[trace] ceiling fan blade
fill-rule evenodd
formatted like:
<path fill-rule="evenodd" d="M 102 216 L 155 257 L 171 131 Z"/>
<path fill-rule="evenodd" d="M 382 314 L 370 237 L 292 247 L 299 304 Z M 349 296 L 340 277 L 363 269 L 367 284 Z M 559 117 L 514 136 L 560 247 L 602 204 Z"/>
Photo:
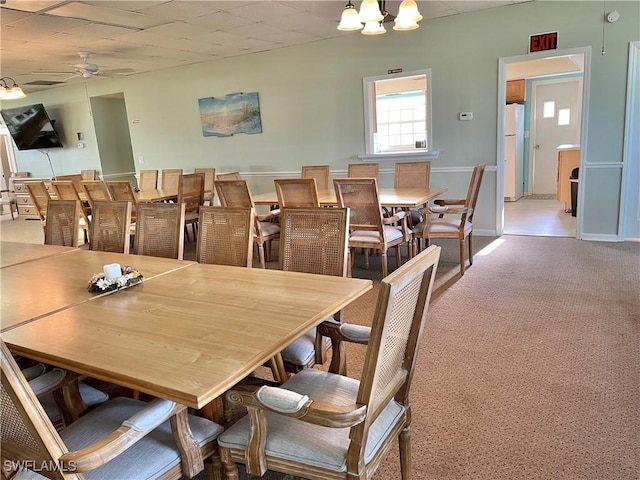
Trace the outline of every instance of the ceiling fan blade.
<path fill-rule="evenodd" d="M 77 73 L 75 74 L 63 79 L 64 83 L 65 82 L 74 78 L 77 78 L 82 76 L 83 75 Z"/>
<path fill-rule="evenodd" d="M 32 72 L 33 75 L 66 75 L 76 73 L 73 71 L 35 71 L 37 72 Z"/>

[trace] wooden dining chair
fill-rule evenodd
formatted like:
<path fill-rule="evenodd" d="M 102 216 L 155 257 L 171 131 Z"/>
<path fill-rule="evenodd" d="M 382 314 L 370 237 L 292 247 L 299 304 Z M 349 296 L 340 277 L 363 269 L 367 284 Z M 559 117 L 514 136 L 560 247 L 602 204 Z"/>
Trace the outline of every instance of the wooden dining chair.
<path fill-rule="evenodd" d="M 251 208 L 240 208 L 201 206 L 196 251 L 196 260 L 200 263 L 248 267 L 252 267 L 253 235 L 255 216 L 255 211 Z"/>
<path fill-rule="evenodd" d="M 216 180 L 242 180 L 242 179 L 239 172 L 228 172 L 224 173 L 218 174 L 215 176 Z"/>
<path fill-rule="evenodd" d="M 84 180 L 97 180 L 98 178 L 98 174 L 97 170 L 93 169 L 84 169 L 86 170 L 81 170 L 81 179 Z"/>
<path fill-rule="evenodd" d="M 128 254 L 130 250 L 131 219 L 132 205 L 130 201 L 95 201 L 92 216 L 90 240 L 89 246 L 90 250 L 121 253 Z"/>
<path fill-rule="evenodd" d="M 89 242 L 89 234 L 91 218 L 91 210 L 88 202 L 83 202 L 75 185 L 72 181 L 60 181 L 56 180 L 51 182 L 51 189 L 53 194 L 59 199 L 76 201 L 80 202 L 81 207 L 79 224 L 81 229 L 83 230 L 84 240 L 85 244 Z"/>
<path fill-rule="evenodd" d="M 399 162 L 395 165 L 394 188 L 399 189 L 417 189 L 428 190 L 430 186 L 431 161 L 419 161 L 417 162 Z M 410 227 L 421 222 L 424 218 L 419 209 L 409 209 L 409 213 L 408 223 Z"/>
<path fill-rule="evenodd" d="M 178 190 L 179 181 L 180 177 L 183 173 L 183 169 L 163 169 L 161 179 L 161 189 L 165 191 L 173 192 L 177 192 Z"/>
<path fill-rule="evenodd" d="M 38 212 L 40 218 L 44 225 L 46 218 L 48 201 L 52 198 L 43 181 L 35 181 L 31 180 L 29 181 L 25 181 L 24 184 L 29 194 L 31 201 Z"/>
<path fill-rule="evenodd" d="M 223 432 L 218 438 L 223 465 L 228 478 L 238 478 L 235 462 L 246 464 L 246 473 L 259 476 L 270 470 L 304 478 L 353 480 L 373 478 L 385 455 L 396 441 L 399 445 L 401 479 L 411 479 L 411 421 L 410 388 L 418 357 L 441 248 L 433 246 L 416 257 L 382 280 L 365 356 L 360 380 L 313 368 L 301 370 L 280 387 L 265 386 L 233 390 L 226 394 L 227 403 L 247 407 L 248 414 Z M 335 331 L 348 333 L 342 337 L 348 341 L 350 331 L 345 324 L 336 326 Z"/>
<path fill-rule="evenodd" d="M 0 190 L 0 205 L 4 206 L 6 204 L 9 208 L 9 212 L 13 221 L 15 218 L 14 213 L 19 216 L 19 212 L 17 204 L 16 196 L 11 191 L 7 190 Z"/>
<path fill-rule="evenodd" d="M 136 225 L 136 233 L 134 243 L 135 254 L 178 259 L 182 261 L 184 250 L 184 228 L 185 208 L 183 203 L 141 203 L 138 207 L 138 213 Z"/>
<path fill-rule="evenodd" d="M 46 476 L 53 479 L 79 480 L 92 477 L 110 479 L 142 479 L 163 478 L 170 479 L 191 478 L 204 469 L 206 464 L 210 479 L 214 478 L 214 463 L 219 463 L 215 439 L 222 432 L 222 427 L 204 418 L 188 415 L 187 407 L 168 400 L 156 399 L 148 403 L 124 397 L 110 399 L 58 433 L 46 414 L 4 342 L 0 339 L 1 365 L 1 396 L 3 478 L 37 479 L 42 477 L 21 468 L 46 466 Z M 77 377 L 72 376 L 65 389 L 77 393 Z"/>
<path fill-rule="evenodd" d="M 72 247 L 77 247 L 79 243 L 79 223 L 81 207 L 79 201 L 75 200 L 56 200 L 50 199 L 47 208 L 47 214 L 44 229 L 44 243 L 47 245 L 54 245 Z"/>
<path fill-rule="evenodd" d="M 139 175 L 138 183 L 138 187 L 140 191 L 156 190 L 158 187 L 158 170 L 150 170 L 146 169 L 144 170 L 140 170 Z"/>
<path fill-rule="evenodd" d="M 349 210 L 345 208 L 330 208 L 314 207 L 312 208 L 283 208 L 280 217 L 280 233 L 278 269 L 286 271 L 347 277 L 348 255 Z M 317 364 L 325 363 L 327 350 L 329 345 L 326 338 L 317 333 L 317 329 L 313 328 L 288 346 L 281 352 L 286 370 L 294 373 Z M 326 320 L 331 322 L 340 321 L 340 312 Z"/>
<path fill-rule="evenodd" d="M 83 178 L 82 174 L 71 174 L 67 175 L 59 175 L 55 177 L 54 176 L 54 180 L 59 181 L 72 181 L 74 185 L 79 192 L 82 190 L 81 181 L 84 180 L 88 180 L 84 178 Z M 89 179 L 92 180 L 94 179 Z"/>
<path fill-rule="evenodd" d="M 365 269 L 369 267 L 368 249 L 379 250 L 381 254 L 382 272 L 383 277 L 388 274 L 387 257 L 387 250 L 394 246 L 396 255 L 396 264 L 399 268 L 401 262 L 399 246 L 406 243 L 409 247 L 409 254 L 411 254 L 411 249 L 409 245 L 410 237 L 404 212 L 400 212 L 388 217 L 383 217 L 378 193 L 377 182 L 374 178 L 344 178 L 340 179 L 334 179 L 334 183 L 338 205 L 343 208 L 350 208 L 350 229 L 349 244 L 351 251 L 351 263 L 353 263 L 357 247 L 365 251 Z"/>
<path fill-rule="evenodd" d="M 215 168 L 195 168 L 193 173 L 200 173 L 205 175 L 204 182 L 204 201 L 209 203 L 209 205 L 213 206 L 214 192 Z"/>
<path fill-rule="evenodd" d="M 356 163 L 348 164 L 348 178 L 374 178 L 378 179 L 379 173 L 379 163 Z"/>
<path fill-rule="evenodd" d="M 459 243 L 460 274 L 465 275 L 465 239 L 468 243 L 469 266 L 473 265 L 473 218 L 485 168 L 484 163 L 474 167 L 465 199 L 438 199 L 434 201 L 434 206 L 423 210 L 426 219 L 411 229 L 413 237 L 413 252 L 417 251 L 419 247 L 419 240 L 424 239 L 427 247 L 432 239 L 446 238 L 457 239 Z M 437 214 L 437 218 L 431 217 Z"/>
<path fill-rule="evenodd" d="M 315 178 L 316 180 L 317 188 L 320 190 L 329 190 L 330 165 L 318 165 L 316 166 L 302 166 L 301 174 L 302 178 Z"/>
<path fill-rule="evenodd" d="M 185 207 L 185 235 L 189 241 L 188 226 L 191 225 L 195 242 L 197 235 L 197 229 L 199 217 L 199 209 L 204 203 L 204 185 L 205 175 L 201 173 L 184 174 L 179 177 L 178 188 L 177 203 L 182 203 Z"/>
<path fill-rule="evenodd" d="M 280 208 L 295 207 L 320 207 L 315 178 L 292 178 L 290 179 L 275 179 L 274 182 Z"/>
<path fill-rule="evenodd" d="M 81 183 L 82 189 L 91 208 L 93 207 L 93 201 L 99 201 L 112 200 L 111 195 L 107 186 L 103 181 L 99 180 L 82 180 Z"/>
<path fill-rule="evenodd" d="M 108 181 L 107 186 L 112 199 L 116 201 L 127 202 L 131 202 L 131 223 L 135 223 L 137 218 L 137 212 L 138 200 L 133 186 L 130 181 Z M 133 226 L 133 233 L 135 233 L 135 226 Z"/>
<path fill-rule="evenodd" d="M 280 230 L 280 226 L 273 221 L 278 215 L 272 212 L 265 214 L 260 214 L 255 216 L 254 244 L 258 247 L 260 266 L 266 269 L 266 261 L 270 261 L 271 242 L 279 237 Z M 214 183 L 218 197 L 222 206 L 226 207 L 241 208 L 255 208 L 247 182 L 244 180 L 216 180 Z M 266 254 L 265 251 L 265 243 L 266 245 Z"/>

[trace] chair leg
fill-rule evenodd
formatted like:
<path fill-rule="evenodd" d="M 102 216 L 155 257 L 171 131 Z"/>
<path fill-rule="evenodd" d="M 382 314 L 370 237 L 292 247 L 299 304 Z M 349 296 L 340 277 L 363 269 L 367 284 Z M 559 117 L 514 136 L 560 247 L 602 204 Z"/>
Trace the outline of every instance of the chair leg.
<path fill-rule="evenodd" d="M 411 462 L 410 427 L 407 425 L 402 431 L 399 436 L 399 451 L 401 471 L 401 480 L 409 480 L 411 477 Z"/>
<path fill-rule="evenodd" d="M 468 238 L 468 252 L 470 267 L 473 263 L 473 244 L 472 235 L 473 234 L 469 233 Z"/>
<path fill-rule="evenodd" d="M 262 243 L 258 244 L 259 258 L 261 268 L 266 269 L 265 256 L 265 252 L 264 245 L 265 244 Z"/>
<path fill-rule="evenodd" d="M 395 252 L 396 266 L 397 268 L 400 267 L 401 263 L 401 259 L 400 254 L 399 247 L 397 244 L 395 247 Z"/>
<path fill-rule="evenodd" d="M 388 251 L 385 250 L 381 251 L 382 273 L 384 279 L 388 274 L 387 256 L 387 252 Z"/>
<path fill-rule="evenodd" d="M 367 248 L 366 248 L 362 250 L 364 250 L 365 265 L 365 269 L 369 270 L 369 249 Z"/>
<path fill-rule="evenodd" d="M 464 275 L 465 271 L 465 242 L 464 238 L 463 238 L 459 240 L 460 260 L 460 272 L 461 276 Z"/>

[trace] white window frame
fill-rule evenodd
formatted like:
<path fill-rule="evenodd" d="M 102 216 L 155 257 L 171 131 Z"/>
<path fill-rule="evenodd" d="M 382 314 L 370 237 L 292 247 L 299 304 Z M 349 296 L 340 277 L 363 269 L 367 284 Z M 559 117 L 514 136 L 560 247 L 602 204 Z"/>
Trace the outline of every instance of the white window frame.
<path fill-rule="evenodd" d="M 391 159 L 396 160 L 404 158 L 437 158 L 439 153 L 433 146 L 432 88 L 431 73 L 431 69 L 423 69 L 414 71 L 367 77 L 363 77 L 364 115 L 365 137 L 365 155 L 358 155 L 362 161 Z M 375 81 L 417 76 L 419 75 L 425 75 L 427 85 L 426 90 L 425 101 L 426 117 L 429 128 L 427 130 L 427 145 L 430 150 L 424 150 L 419 148 L 414 151 L 388 152 L 376 153 L 374 145 L 374 132 L 376 127 L 374 106 L 375 104 L 375 95 L 374 91 Z"/>

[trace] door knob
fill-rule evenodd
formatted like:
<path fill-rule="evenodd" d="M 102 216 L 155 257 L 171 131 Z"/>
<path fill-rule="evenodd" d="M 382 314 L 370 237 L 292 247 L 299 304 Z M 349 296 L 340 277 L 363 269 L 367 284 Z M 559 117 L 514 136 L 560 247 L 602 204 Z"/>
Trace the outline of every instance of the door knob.
<path fill-rule="evenodd" d="M 540 147 L 540 145 L 536 145 L 535 144 L 534 149 L 538 150 Z"/>

